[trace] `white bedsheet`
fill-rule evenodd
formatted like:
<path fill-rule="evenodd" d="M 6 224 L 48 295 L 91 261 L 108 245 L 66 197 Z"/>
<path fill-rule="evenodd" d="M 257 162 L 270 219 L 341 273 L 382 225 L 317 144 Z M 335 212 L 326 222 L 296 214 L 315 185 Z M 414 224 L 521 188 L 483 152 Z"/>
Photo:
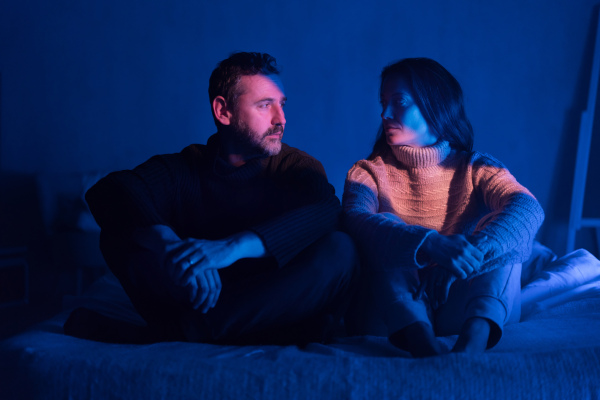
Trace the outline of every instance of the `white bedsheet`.
<path fill-rule="evenodd" d="M 62 326 L 68 311 L 0 344 L 0 399 L 319 399 L 395 399 L 402 398 L 429 399 L 510 399 L 524 398 L 573 399 L 600 398 L 600 296 L 596 288 L 587 290 L 580 283 L 550 296 L 540 296 L 543 283 L 535 278 L 535 302 L 526 303 L 531 310 L 521 323 L 507 326 L 499 345 L 482 355 L 451 354 L 427 359 L 411 359 L 408 354 L 391 346 L 385 338 L 369 336 L 341 338 L 329 345 L 311 344 L 302 349 L 295 346 L 224 346 L 178 342 L 147 345 L 121 345 L 100 343 L 64 336 Z M 114 276 L 106 276 L 83 296 L 66 300 L 66 307 L 86 306 L 116 317 L 140 321 Z M 577 260 L 590 264 L 584 257 L 573 257 L 565 264 L 573 267 Z M 566 271 L 555 265 L 546 272 L 556 274 Z M 450 348 L 456 337 L 441 339 Z M 585 286 L 597 283 L 597 278 L 586 279 Z M 575 295 L 567 295 L 577 288 L 585 291 Z"/>

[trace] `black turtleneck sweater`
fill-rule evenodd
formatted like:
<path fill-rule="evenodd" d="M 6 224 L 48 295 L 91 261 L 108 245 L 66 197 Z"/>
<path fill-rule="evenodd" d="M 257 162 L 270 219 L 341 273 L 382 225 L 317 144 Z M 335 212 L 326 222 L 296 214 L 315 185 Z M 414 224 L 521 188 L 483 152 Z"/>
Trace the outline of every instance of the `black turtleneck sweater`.
<path fill-rule="evenodd" d="M 261 238 L 269 254 L 274 257 L 279 266 L 283 266 L 297 254 L 321 236 L 336 229 L 341 209 L 339 202 L 320 162 L 302 151 L 283 144 L 279 155 L 254 159 L 239 167 L 233 167 L 219 156 L 219 135 L 210 136 L 207 145 L 192 144 L 179 153 L 155 156 L 132 170 L 113 172 L 102 179 L 85 194 L 91 211 L 102 230 L 109 234 L 126 235 L 136 228 L 160 224 L 169 226 L 181 238 L 191 237 L 211 240 L 220 239 L 245 230 L 253 231 Z"/>

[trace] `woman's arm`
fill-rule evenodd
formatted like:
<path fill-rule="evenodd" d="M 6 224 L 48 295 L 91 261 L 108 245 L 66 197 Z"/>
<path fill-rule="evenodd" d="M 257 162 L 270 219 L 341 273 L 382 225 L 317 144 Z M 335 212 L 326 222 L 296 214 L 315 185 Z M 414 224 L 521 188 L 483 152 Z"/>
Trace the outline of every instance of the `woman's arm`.
<path fill-rule="evenodd" d="M 436 231 L 415 225 L 408 225 L 397 216 L 392 214 L 379 212 L 378 189 L 373 176 L 367 168 L 363 168 L 360 162 L 349 171 L 346 179 L 342 203 L 343 213 L 342 219 L 344 228 L 354 239 L 364 258 L 368 260 L 369 267 L 380 269 L 384 269 L 400 267 L 408 269 L 421 268 L 428 265 L 417 260 L 417 254 L 427 236 L 432 235 Z"/>
<path fill-rule="evenodd" d="M 486 243 L 488 247 L 484 261 L 488 262 L 503 257 L 510 257 L 513 262 L 523 262 L 529 257 L 534 238 L 544 219 L 544 212 L 540 204 L 535 198 L 525 187 L 518 183 L 514 176 L 498 161 L 488 156 L 482 156 L 473 163 L 473 176 L 474 188 L 480 195 L 487 209 L 492 210 L 478 221 L 475 231 L 488 237 Z M 491 266 L 485 265 L 486 270 Z"/>

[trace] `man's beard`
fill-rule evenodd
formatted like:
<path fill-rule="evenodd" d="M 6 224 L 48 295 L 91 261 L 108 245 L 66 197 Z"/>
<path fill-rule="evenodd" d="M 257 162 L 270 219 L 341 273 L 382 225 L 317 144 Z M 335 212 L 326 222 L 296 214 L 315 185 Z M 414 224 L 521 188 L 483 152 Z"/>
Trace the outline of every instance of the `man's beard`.
<path fill-rule="evenodd" d="M 270 128 L 265 132 L 260 134 L 252 130 L 247 124 L 242 121 L 237 120 L 233 120 L 231 126 L 232 135 L 237 146 L 245 153 L 250 155 L 267 156 L 277 155 L 281 149 L 281 138 L 277 139 L 266 138 L 270 135 L 278 133 L 282 136 L 284 130 L 283 126 L 275 126 Z"/>

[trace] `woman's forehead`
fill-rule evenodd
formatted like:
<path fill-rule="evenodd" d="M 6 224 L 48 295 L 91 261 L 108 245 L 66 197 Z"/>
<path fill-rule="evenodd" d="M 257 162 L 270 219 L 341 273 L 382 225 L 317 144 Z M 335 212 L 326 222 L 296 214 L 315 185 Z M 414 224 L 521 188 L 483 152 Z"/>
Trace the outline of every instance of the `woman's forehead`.
<path fill-rule="evenodd" d="M 383 80 L 381 88 L 381 95 L 392 95 L 396 93 L 403 93 L 410 94 L 411 92 L 408 82 L 404 77 L 397 74 L 395 74 L 387 77 Z"/>

